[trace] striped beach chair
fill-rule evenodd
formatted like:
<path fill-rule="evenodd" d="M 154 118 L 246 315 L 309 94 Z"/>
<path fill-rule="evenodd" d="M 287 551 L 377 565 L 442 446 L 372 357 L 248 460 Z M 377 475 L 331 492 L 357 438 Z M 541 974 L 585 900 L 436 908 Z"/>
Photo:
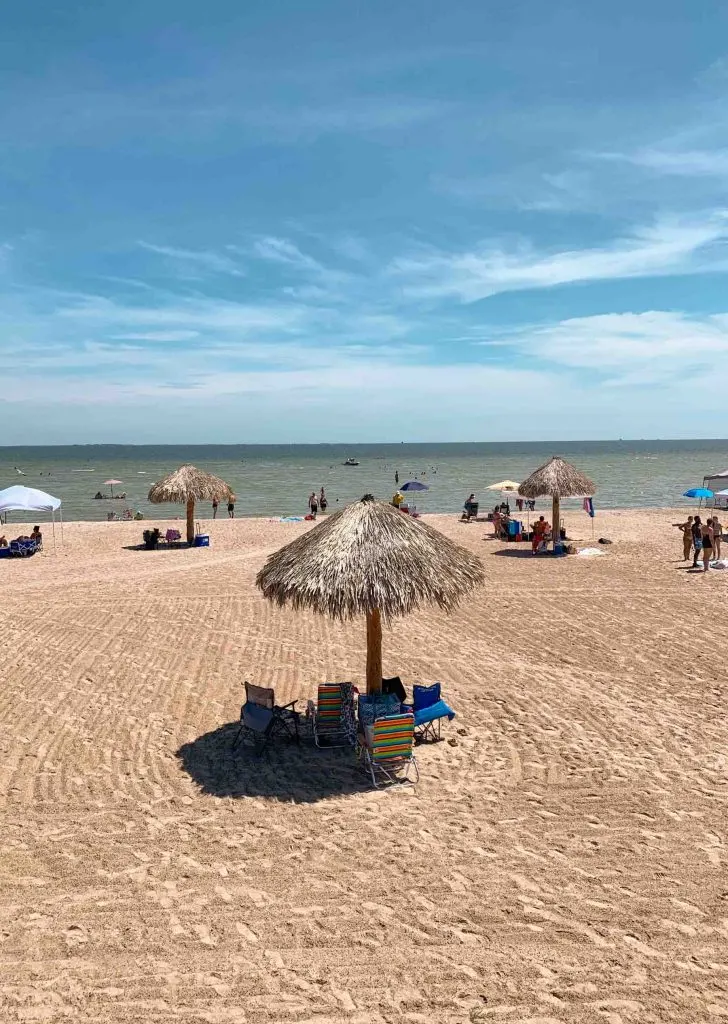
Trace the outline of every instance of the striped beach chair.
<path fill-rule="evenodd" d="M 314 740 L 317 746 L 322 747 L 354 746 L 356 739 L 356 728 L 354 708 L 354 686 L 350 683 L 323 683 L 318 686 L 317 702 L 309 701 L 307 713 L 312 725 Z"/>
<path fill-rule="evenodd" d="M 366 731 L 366 744 L 363 750 L 365 767 L 369 772 L 374 786 L 378 787 L 382 782 L 395 783 L 416 783 L 419 779 L 419 771 L 413 751 L 414 739 L 414 716 L 410 713 L 402 713 L 377 719 Z M 410 769 L 414 770 L 414 778 L 410 778 Z"/>

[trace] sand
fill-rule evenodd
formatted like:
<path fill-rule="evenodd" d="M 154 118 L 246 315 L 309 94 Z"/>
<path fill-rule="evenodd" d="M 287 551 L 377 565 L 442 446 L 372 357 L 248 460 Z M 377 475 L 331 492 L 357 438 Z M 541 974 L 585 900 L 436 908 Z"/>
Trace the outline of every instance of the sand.
<path fill-rule="evenodd" d="M 133 551 L 142 524 L 69 524 L 62 553 L 0 563 L 2 589 L 0 655 L 0 1021 L 354 1024 L 417 1022 L 706 1022 L 728 1017 L 728 958 L 726 650 L 723 621 L 728 572 L 694 576 L 679 563 L 680 537 L 669 525 L 685 514 L 665 511 L 602 513 L 596 529 L 616 542 L 603 559 L 540 560 L 501 553 L 485 526 L 432 516 L 434 524 L 483 555 L 489 584 L 451 617 L 427 610 L 385 632 L 384 672 L 412 680 L 440 680 L 459 717 L 444 730 L 449 742 L 418 747 L 421 780 L 417 788 L 373 793 L 348 752 L 283 747 L 260 759 L 230 751 L 245 679 L 275 686 L 280 701 L 311 696 L 319 679 L 363 679 L 364 627 L 280 612 L 259 598 L 252 581 L 266 554 L 308 527 L 249 520 L 213 522 L 210 550 Z M 589 523 L 583 513 L 565 515 L 571 533 L 589 538 Z"/>

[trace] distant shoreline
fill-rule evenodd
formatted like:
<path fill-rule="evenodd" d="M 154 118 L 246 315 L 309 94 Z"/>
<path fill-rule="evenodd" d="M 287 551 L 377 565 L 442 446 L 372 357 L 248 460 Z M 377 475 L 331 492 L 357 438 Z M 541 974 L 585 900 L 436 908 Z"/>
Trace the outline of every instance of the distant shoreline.
<path fill-rule="evenodd" d="M 629 506 L 598 509 L 594 521 L 596 525 L 601 517 L 611 517 L 615 515 L 641 513 L 684 516 L 713 508 L 703 505 L 700 510 L 696 504 L 687 504 L 680 506 Z M 63 519 L 63 526 L 96 526 L 100 527 L 135 526 L 142 528 L 144 523 L 155 522 L 185 522 L 185 515 L 181 514 L 149 516 L 136 520 Z M 297 526 L 297 522 L 273 515 L 236 515 L 231 521 L 225 512 L 216 518 L 195 515 L 195 519 L 205 524 L 238 522 L 259 523 L 279 523 L 283 526 Z M 461 509 L 449 512 L 421 513 L 420 518 L 424 520 L 459 520 Z M 590 521 L 578 503 L 580 499 L 564 499 L 575 503 L 567 505 L 562 502 L 562 511 L 569 515 L 582 515 L 587 526 Z M 35 519 L 10 519 L 8 526 L 20 526 L 31 525 L 37 522 L 51 524 L 52 520 L 43 518 L 48 513 L 39 513 Z M 463 526 L 491 526 L 487 519 L 479 519 L 468 523 Z M 548 513 L 546 498 L 531 516 Z M 333 512 L 318 515 L 316 522 L 322 522 Z M 515 517 L 528 516 L 527 512 L 520 513 L 513 509 Z M 61 519 L 56 515 L 56 525 L 60 525 Z M 311 522 L 301 515 L 301 522 Z"/>

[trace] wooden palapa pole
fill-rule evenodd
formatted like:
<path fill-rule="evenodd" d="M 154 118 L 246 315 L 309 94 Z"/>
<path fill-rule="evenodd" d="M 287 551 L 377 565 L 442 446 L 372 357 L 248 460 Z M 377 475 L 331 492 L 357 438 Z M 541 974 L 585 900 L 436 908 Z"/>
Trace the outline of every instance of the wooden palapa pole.
<path fill-rule="evenodd" d="M 552 514 L 552 533 L 554 549 L 556 549 L 556 545 L 560 540 L 560 499 L 558 495 L 553 495 Z"/>
<path fill-rule="evenodd" d="M 187 516 L 186 515 L 187 522 L 187 540 L 188 544 L 192 545 L 194 538 L 194 515 L 195 503 L 194 499 L 188 499 L 186 508 Z"/>
<path fill-rule="evenodd" d="M 367 612 L 366 617 L 367 649 L 366 676 L 366 684 L 367 694 L 377 693 L 381 692 L 382 676 L 382 637 L 381 616 L 378 607 Z"/>

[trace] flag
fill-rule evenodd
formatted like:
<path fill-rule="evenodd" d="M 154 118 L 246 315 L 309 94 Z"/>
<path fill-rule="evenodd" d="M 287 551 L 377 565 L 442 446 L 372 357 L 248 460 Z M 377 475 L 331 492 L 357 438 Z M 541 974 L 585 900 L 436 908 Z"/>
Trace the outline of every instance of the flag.
<path fill-rule="evenodd" d="M 590 497 L 585 497 L 583 501 L 583 509 L 592 519 L 595 515 L 593 503 L 593 499 Z"/>

